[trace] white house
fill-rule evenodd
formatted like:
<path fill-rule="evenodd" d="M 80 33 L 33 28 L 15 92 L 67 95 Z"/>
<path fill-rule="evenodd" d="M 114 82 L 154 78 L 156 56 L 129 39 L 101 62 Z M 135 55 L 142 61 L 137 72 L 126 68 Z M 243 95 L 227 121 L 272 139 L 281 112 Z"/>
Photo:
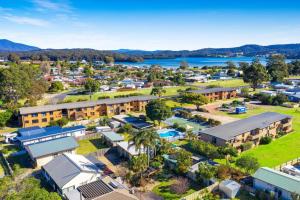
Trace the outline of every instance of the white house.
<path fill-rule="evenodd" d="M 48 163 L 42 167 L 42 172 L 44 176 L 48 182 L 60 195 L 64 196 L 68 192 L 76 189 L 80 186 L 100 179 L 102 175 L 102 171 L 91 161 L 85 157 L 81 155 L 65 153 L 58 156 Z"/>

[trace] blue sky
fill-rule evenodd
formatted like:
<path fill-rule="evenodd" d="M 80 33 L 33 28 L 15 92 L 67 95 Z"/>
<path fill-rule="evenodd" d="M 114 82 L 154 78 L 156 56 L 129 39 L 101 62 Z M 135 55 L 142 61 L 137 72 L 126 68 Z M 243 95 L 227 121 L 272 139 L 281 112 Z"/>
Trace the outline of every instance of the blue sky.
<path fill-rule="evenodd" d="M 300 43 L 300 0 L 294 0 L 279 1 L 275 0 L 145 0 L 16 0 L 0 0 L 0 37 L 44 48 L 84 48 L 107 49 L 118 49 L 123 48 L 152 50 L 163 49 L 177 50 L 182 49 L 197 49 L 209 47 L 230 47 L 248 44 L 262 44 L 260 45 L 291 43 Z"/>

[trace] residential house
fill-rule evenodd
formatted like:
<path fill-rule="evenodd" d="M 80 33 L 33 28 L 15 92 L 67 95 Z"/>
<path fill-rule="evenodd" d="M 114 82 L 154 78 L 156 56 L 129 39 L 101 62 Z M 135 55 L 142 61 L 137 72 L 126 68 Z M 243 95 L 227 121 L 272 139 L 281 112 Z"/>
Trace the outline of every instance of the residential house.
<path fill-rule="evenodd" d="M 122 135 L 118 134 L 113 131 L 102 131 L 101 133 L 102 137 L 106 143 L 110 146 L 116 146 L 118 142 L 120 142 L 124 141 L 124 137 Z"/>
<path fill-rule="evenodd" d="M 80 126 L 66 127 L 64 128 L 57 126 L 46 127 L 42 128 L 37 126 L 33 127 L 26 128 L 22 128 L 18 130 L 18 135 L 16 138 L 23 147 L 27 145 L 46 141 L 51 140 L 58 138 L 70 136 L 77 137 L 84 135 L 85 135 L 85 131 L 86 127 L 81 125 Z"/>
<path fill-rule="evenodd" d="M 124 113 L 137 112 L 145 111 L 145 107 L 150 100 L 158 98 L 154 96 L 132 96 L 130 97 L 110 99 L 103 99 L 96 101 L 87 101 L 61 104 L 30 107 L 26 107 L 20 108 L 19 116 L 20 122 L 23 127 L 42 126 L 47 126 L 52 121 L 60 119 L 64 117 L 73 120 L 79 120 L 83 119 L 88 118 L 96 119 L 102 116 L 110 116 Z"/>
<path fill-rule="evenodd" d="M 33 166 L 36 167 L 40 167 L 46 164 L 55 158 L 55 157 L 64 153 L 69 153 L 73 154 L 75 153 L 75 149 L 79 146 L 77 142 L 74 137 L 62 137 L 64 138 L 53 139 L 55 140 L 50 140 L 38 143 L 32 144 L 26 146 L 25 149 L 29 155 L 32 161 Z"/>
<path fill-rule="evenodd" d="M 54 190 L 58 192 L 61 196 L 65 196 L 66 193 L 76 189 L 80 186 L 86 184 L 96 181 L 100 179 L 102 175 L 102 172 L 95 164 L 85 157 L 80 155 L 65 153 L 56 157 L 51 161 L 46 164 L 47 165 L 42 166 L 42 173 L 47 181 Z"/>
<path fill-rule="evenodd" d="M 253 186 L 256 190 L 260 190 L 264 191 L 269 194 L 273 194 L 275 197 L 275 199 L 289 200 L 293 200 L 292 195 L 296 194 L 300 195 L 300 178 L 295 176 L 290 175 L 267 167 L 261 167 L 255 172 L 253 176 L 254 180 Z"/>
<path fill-rule="evenodd" d="M 131 144 L 127 141 L 121 141 L 123 142 L 118 142 L 117 145 L 117 150 L 120 156 L 121 157 L 128 158 L 126 159 L 130 159 L 134 156 L 138 156 L 141 153 L 146 153 L 146 149 L 142 147 L 141 149 L 137 149 L 135 145 L 134 144 L 130 145 Z"/>
<path fill-rule="evenodd" d="M 289 133 L 292 129 L 292 117 L 288 115 L 281 114 L 273 112 L 266 112 L 261 114 L 250 117 L 225 124 L 200 131 L 199 134 L 201 140 L 220 146 L 230 145 L 239 148 L 243 144 L 247 142 L 253 142 L 254 145 L 258 145 L 261 138 L 267 136 L 274 138 L 279 133 Z"/>

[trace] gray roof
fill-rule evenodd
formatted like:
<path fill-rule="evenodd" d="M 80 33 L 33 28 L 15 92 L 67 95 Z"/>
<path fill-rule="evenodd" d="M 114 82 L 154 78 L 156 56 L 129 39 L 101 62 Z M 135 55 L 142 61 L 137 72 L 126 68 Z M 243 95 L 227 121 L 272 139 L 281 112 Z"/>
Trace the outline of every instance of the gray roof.
<path fill-rule="evenodd" d="M 85 101 L 79 102 L 67 103 L 52 105 L 37 106 L 31 107 L 24 107 L 20 108 L 20 114 L 22 115 L 26 114 L 35 113 L 45 112 L 58 110 L 63 109 L 70 109 L 79 108 L 92 107 L 98 105 L 104 104 L 109 105 L 137 101 L 144 101 L 156 99 L 158 97 L 149 95 L 144 95 L 146 96 L 134 96 L 121 98 L 107 99 L 103 99 L 96 101 Z"/>
<path fill-rule="evenodd" d="M 278 121 L 288 118 L 291 118 L 291 116 L 277 113 L 275 112 L 267 112 L 247 118 L 240 120 L 239 120 L 222 125 L 200 131 L 199 133 L 201 134 L 205 134 L 213 136 L 227 141 L 233 139 L 234 137 L 250 131 L 259 128 L 259 129 L 267 127 L 271 124 Z"/>
<path fill-rule="evenodd" d="M 290 192 L 300 194 L 300 178 L 278 171 L 275 170 L 270 168 L 265 167 L 261 167 L 263 168 L 258 169 L 253 176 L 256 179 L 258 179 L 264 182 L 283 189 Z"/>
<path fill-rule="evenodd" d="M 113 191 L 113 189 L 101 180 L 97 180 L 97 181 L 92 182 L 85 185 L 80 186 L 76 189 L 82 194 L 85 199 L 90 200 L 88 199 L 93 199 L 95 198 L 111 192 Z"/>
<path fill-rule="evenodd" d="M 72 150 L 78 147 L 79 146 L 75 139 L 72 137 L 62 137 L 64 138 L 60 138 L 56 139 L 29 145 L 26 148 L 26 149 L 31 156 L 33 158 L 37 158 L 56 153 L 60 152 L 64 152 L 70 150 Z"/>
<path fill-rule="evenodd" d="M 104 131 L 106 132 L 101 132 L 102 135 L 109 140 L 113 142 L 119 142 L 124 140 L 124 137 L 123 136 L 112 131 Z"/>
<path fill-rule="evenodd" d="M 61 155 L 56 157 L 51 161 L 42 167 L 56 184 L 61 188 L 68 183 L 74 178 L 78 175 L 83 172 L 92 173 L 99 173 L 99 171 L 98 167 L 83 156 L 81 155 L 63 154 Z"/>
<path fill-rule="evenodd" d="M 221 91 L 225 92 L 234 91 L 237 89 L 235 88 L 224 88 L 221 87 L 217 88 L 209 88 L 201 90 L 194 90 L 188 91 L 188 92 L 200 94 L 212 93 L 217 92 L 223 92 Z"/>

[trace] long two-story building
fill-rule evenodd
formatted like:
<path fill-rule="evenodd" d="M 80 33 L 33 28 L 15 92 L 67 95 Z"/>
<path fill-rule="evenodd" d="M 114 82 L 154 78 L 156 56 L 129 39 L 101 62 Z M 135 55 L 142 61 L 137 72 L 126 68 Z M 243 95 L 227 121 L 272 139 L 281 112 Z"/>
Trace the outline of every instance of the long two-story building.
<path fill-rule="evenodd" d="M 239 147 L 243 144 L 250 141 L 253 142 L 253 145 L 258 145 L 261 138 L 267 136 L 274 138 L 279 133 L 288 133 L 292 131 L 292 117 L 288 115 L 281 114 L 273 112 L 266 112 L 261 114 L 250 117 L 245 119 L 239 120 L 229 123 L 200 131 L 199 134 L 201 140 L 220 146 L 230 145 L 234 147 Z"/>
<path fill-rule="evenodd" d="M 131 112 L 141 112 L 145 110 L 145 107 L 149 101 L 158 98 L 154 96 L 133 96 L 131 97 L 111 99 L 104 99 L 96 101 L 86 101 L 82 102 L 66 103 L 53 105 L 49 105 L 30 107 L 24 107 L 20 108 L 19 117 L 20 124 L 24 127 L 41 126 L 41 127 L 49 125 L 50 122 L 60 119 L 64 117 L 72 120 L 89 119 L 98 118 L 101 116 L 109 116 L 121 114 L 125 114 Z"/>
<path fill-rule="evenodd" d="M 188 92 L 199 94 L 201 94 L 209 99 L 210 101 L 223 100 L 234 98 L 237 96 L 237 89 L 235 88 L 224 88 L 221 87 L 217 88 L 211 88 L 200 90 L 192 90 Z"/>

